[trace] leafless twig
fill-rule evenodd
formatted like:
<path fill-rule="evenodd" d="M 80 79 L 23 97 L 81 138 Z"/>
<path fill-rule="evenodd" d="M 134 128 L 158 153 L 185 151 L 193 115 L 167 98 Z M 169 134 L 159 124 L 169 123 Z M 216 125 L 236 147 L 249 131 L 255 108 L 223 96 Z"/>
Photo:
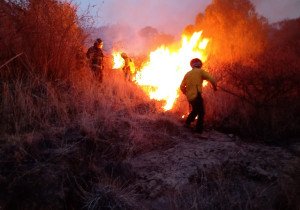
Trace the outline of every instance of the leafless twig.
<path fill-rule="evenodd" d="M 217 87 L 224 92 L 228 93 L 229 94 L 239 98 L 243 100 L 252 105 L 254 104 L 249 100 L 246 98 L 239 95 L 238 94 L 228 90 L 220 86 Z"/>
<path fill-rule="evenodd" d="M 0 70 L 2 68 L 15 59 L 23 54 L 23 52 L 15 56 L 7 61 L 2 65 L 1 64 Z"/>

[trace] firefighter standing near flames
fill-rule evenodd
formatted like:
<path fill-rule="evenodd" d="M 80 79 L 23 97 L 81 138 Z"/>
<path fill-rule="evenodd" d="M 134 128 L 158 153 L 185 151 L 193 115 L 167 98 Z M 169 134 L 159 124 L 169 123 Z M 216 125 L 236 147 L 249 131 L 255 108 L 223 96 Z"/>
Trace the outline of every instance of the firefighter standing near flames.
<path fill-rule="evenodd" d="M 102 82 L 103 78 L 103 73 L 104 65 L 103 63 L 104 55 L 102 51 L 103 46 L 103 42 L 99 37 L 95 42 L 93 46 L 89 48 L 86 54 L 87 57 L 89 61 L 90 67 L 94 74 L 97 79 L 99 79 L 100 82 Z"/>
<path fill-rule="evenodd" d="M 121 56 L 124 60 L 124 65 L 122 69 L 124 73 L 125 80 L 128 81 L 132 81 L 133 76 L 135 72 L 135 66 L 133 61 L 127 54 L 123 52 L 121 55 Z"/>
<path fill-rule="evenodd" d="M 216 81 L 212 78 L 210 74 L 202 69 L 201 70 L 202 65 L 202 61 L 197 58 L 193 58 L 190 62 L 192 69 L 191 71 L 187 72 L 183 79 L 181 84 L 180 87 L 181 91 L 185 94 L 189 102 L 192 107 L 192 111 L 191 112 L 188 116 L 185 123 L 185 127 L 190 127 L 190 125 L 195 119 L 198 115 L 198 118 L 195 129 L 195 132 L 200 133 L 204 132 L 203 131 L 203 121 L 205 112 L 204 109 L 203 99 L 201 94 L 202 92 L 202 86 L 203 80 L 205 80 L 209 81 L 212 85 L 215 91 L 217 90 L 217 86 Z"/>

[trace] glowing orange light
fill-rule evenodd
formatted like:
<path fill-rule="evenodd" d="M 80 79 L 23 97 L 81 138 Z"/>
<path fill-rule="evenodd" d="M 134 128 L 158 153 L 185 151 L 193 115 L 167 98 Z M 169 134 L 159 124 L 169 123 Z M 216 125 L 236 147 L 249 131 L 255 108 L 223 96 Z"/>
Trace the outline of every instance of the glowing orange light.
<path fill-rule="evenodd" d="M 168 47 L 162 46 L 156 50 L 150 53 L 150 60 L 144 64 L 140 70 L 137 74 L 135 79 L 136 83 L 140 85 L 149 95 L 151 99 L 161 100 L 165 100 L 164 110 L 169 110 L 173 108 L 174 103 L 178 97 L 178 89 L 182 80 L 184 76 L 191 68 L 189 63 L 192 58 L 200 58 L 204 62 L 206 61 L 207 55 L 205 51 L 206 47 L 209 42 L 209 39 L 203 38 L 201 37 L 202 31 L 200 32 L 196 32 L 189 38 L 183 34 L 181 42 L 181 47 L 174 49 Z"/>
<path fill-rule="evenodd" d="M 167 111 L 173 108 L 175 102 L 178 97 L 179 87 L 184 76 L 191 68 L 189 63 L 192 58 L 200 58 L 204 63 L 207 59 L 206 48 L 210 40 L 206 38 L 202 38 L 202 31 L 193 33 L 191 37 L 182 36 L 180 47 L 170 47 L 162 46 L 150 53 L 149 60 L 142 65 L 141 69 L 137 69 L 137 72 L 133 81 L 137 84 L 141 86 L 144 91 L 148 94 L 151 99 L 153 99 L 166 102 L 162 109 Z M 113 52 L 114 65 L 113 69 L 119 69 L 124 65 L 124 61 L 121 56 L 121 52 Z M 203 86 L 207 85 L 207 82 L 203 82 Z"/>

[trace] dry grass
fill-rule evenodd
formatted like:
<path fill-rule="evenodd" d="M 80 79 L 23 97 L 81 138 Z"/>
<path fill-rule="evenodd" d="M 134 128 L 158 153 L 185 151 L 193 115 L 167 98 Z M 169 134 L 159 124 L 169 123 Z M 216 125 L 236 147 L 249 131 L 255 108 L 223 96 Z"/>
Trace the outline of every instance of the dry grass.
<path fill-rule="evenodd" d="M 45 209 L 80 208 L 84 207 L 86 200 L 81 192 L 94 192 L 93 196 L 99 197 L 99 190 L 92 191 L 94 185 L 105 186 L 100 191 L 107 195 L 111 192 L 118 192 L 119 186 L 112 189 L 101 181 L 105 177 L 109 178 L 111 174 L 105 171 L 108 160 L 112 161 L 123 160 L 131 150 L 132 142 L 143 142 L 143 135 L 139 135 L 139 128 L 140 124 L 137 116 L 148 116 L 153 120 L 150 115 L 156 111 L 156 104 L 150 105 L 149 100 L 141 90 L 132 83 L 125 82 L 120 74 L 107 68 L 103 84 L 99 84 L 93 77 L 89 68 L 85 67 L 83 47 L 83 43 L 85 36 L 79 26 L 79 21 L 76 16 L 76 8 L 67 3 L 62 3 L 53 0 L 33 1 L 13 1 L 1 2 L 0 7 L 1 22 L 0 27 L 1 43 L 0 60 L 1 64 L 0 81 L 0 132 L 1 150 L 0 195 L 0 206 L 7 209 Z M 122 200 L 118 193 L 109 198 L 118 202 Z M 92 204 L 101 209 L 102 203 Z M 21 55 L 11 60 L 16 53 Z"/>
<path fill-rule="evenodd" d="M 200 170 L 189 180 L 193 184 L 168 196 L 168 209 L 191 209 L 195 210 L 200 209 L 225 209 L 274 209 L 295 209 L 299 208 L 298 193 L 292 185 L 299 185 L 299 179 L 292 179 L 284 177 L 281 179 L 274 181 L 256 177 L 257 180 L 250 179 L 244 171 L 236 165 L 226 165 L 204 170 Z M 298 173 L 296 168 L 292 173 L 294 177 Z"/>
<path fill-rule="evenodd" d="M 85 204 L 84 209 L 92 210 L 99 209 L 127 209 L 125 210 L 134 209 L 144 209 L 139 205 L 137 204 L 136 199 L 137 195 L 134 195 L 134 191 L 125 188 L 114 184 L 105 183 L 104 185 L 102 184 L 95 186 L 92 190 L 92 192 L 86 193 L 84 195 Z"/>
<path fill-rule="evenodd" d="M 290 60 L 281 59 L 275 54 L 267 51 L 265 56 L 257 57 L 255 64 L 248 65 L 236 63 L 229 65 L 223 65 L 214 69 L 220 80 L 219 84 L 220 88 L 218 93 L 212 93 L 207 91 L 205 96 L 207 100 L 208 107 L 207 112 L 207 118 L 224 131 L 229 132 L 238 133 L 245 137 L 250 137 L 267 141 L 275 141 L 283 143 L 288 143 L 289 139 L 297 138 L 299 135 L 299 118 L 297 113 L 299 112 L 299 101 L 294 99 L 299 97 L 299 86 L 297 81 L 300 77 L 299 71 L 299 67 L 294 65 Z M 273 58 L 273 63 L 268 60 Z M 285 142 L 281 141 L 285 138 Z"/>
<path fill-rule="evenodd" d="M 195 23 L 186 27 L 185 32 L 189 34 L 203 29 L 203 35 L 212 39 L 207 48 L 210 55 L 206 63 L 209 69 L 217 78 L 221 87 L 227 91 L 223 91 L 219 87 L 221 93 L 214 95 L 206 90 L 207 112 L 207 119 L 211 122 L 218 125 L 223 131 L 232 132 L 238 132 L 243 135 L 258 138 L 265 141 L 281 141 L 281 139 L 299 138 L 299 99 L 299 90 L 300 66 L 299 53 L 300 19 L 286 20 L 274 25 L 269 25 L 266 19 L 256 13 L 254 4 L 247 0 L 215 0 L 203 12 L 197 15 Z"/>
<path fill-rule="evenodd" d="M 124 81 L 122 73 L 106 68 L 103 83 L 99 84 L 85 65 L 83 46 L 86 36 L 82 30 L 80 20 L 76 14 L 76 7 L 70 4 L 52 0 L 30 0 L 14 1 L 0 1 L 0 4 L 0 136 L 0 208 L 9 209 L 69 209 L 134 208 L 135 197 L 124 191 L 132 182 L 134 175 L 126 172 L 126 167 L 112 177 L 110 161 L 120 163 L 128 156 L 172 144 L 170 136 L 180 136 L 179 122 L 174 113 L 163 113 L 158 102 L 150 101 L 143 91 L 133 83 Z M 235 76 L 231 84 L 221 75 L 224 87 L 237 92 L 239 97 L 232 97 L 219 92 L 213 98 L 210 91 L 206 91 L 207 121 L 226 129 L 232 129 L 242 133 L 265 137 L 274 136 L 299 135 L 298 101 L 294 99 L 299 97 L 298 81 L 299 73 L 297 58 L 292 50 L 290 53 L 292 60 L 281 60 L 282 66 L 277 68 L 267 62 L 269 58 L 264 58 L 258 66 L 246 67 L 239 64 L 233 65 L 226 69 L 227 65 L 221 65 L 225 70 L 226 76 Z M 211 202 L 214 196 L 232 189 L 231 185 L 222 184 L 208 195 L 207 202 L 203 207 Z M 246 99 L 251 101 L 250 105 L 241 100 L 249 87 L 253 88 Z M 115 185 L 106 182 L 107 179 L 119 179 L 121 184 Z M 274 74 L 283 66 L 291 73 Z M 265 102 L 265 97 L 272 95 L 272 90 L 280 92 Z M 180 107 L 175 112 L 181 112 L 186 109 L 187 104 L 184 100 L 184 108 Z M 287 82 L 282 84 L 282 74 Z M 238 206 L 249 207 L 244 202 Z M 257 81 L 254 87 L 251 81 Z M 267 89 L 271 86 L 276 89 Z M 206 191 L 201 191 L 201 195 Z M 271 92 L 260 91 L 267 90 Z"/>

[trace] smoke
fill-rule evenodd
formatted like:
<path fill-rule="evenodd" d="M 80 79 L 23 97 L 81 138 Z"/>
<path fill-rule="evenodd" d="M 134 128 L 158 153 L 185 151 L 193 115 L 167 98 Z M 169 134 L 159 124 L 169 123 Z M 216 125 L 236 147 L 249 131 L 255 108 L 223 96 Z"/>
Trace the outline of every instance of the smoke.
<path fill-rule="evenodd" d="M 165 1 L 157 0 L 88 0 L 94 5 L 99 8 L 99 16 L 97 22 L 101 25 L 116 24 L 129 25 L 135 29 L 139 29 L 148 26 L 154 27 L 165 33 L 176 35 L 180 34 L 182 30 L 186 25 L 194 22 L 195 17 L 199 12 L 203 12 L 208 5 L 212 3 L 212 0 L 163 0 Z M 300 0 L 290 0 L 286 1 L 278 0 L 250 0 L 255 5 L 257 13 L 267 18 L 270 22 L 274 22 L 289 18 L 296 18 L 300 16 Z"/>
<path fill-rule="evenodd" d="M 163 0 L 165 1 L 157 0 L 105 0 L 101 5 L 101 16 L 106 18 L 101 19 L 102 24 L 107 24 L 107 20 L 113 24 L 131 25 L 133 28 L 138 29 L 148 26 L 152 27 L 157 28 L 164 33 L 173 34 L 173 35 L 181 33 L 185 25 L 192 23 L 194 19 L 196 14 L 204 10 L 206 6 L 210 3 L 210 0 L 204 0 L 200 1 L 196 0 L 187 0 L 183 1 L 171 0 Z"/>
<path fill-rule="evenodd" d="M 144 27 L 138 30 L 136 30 L 129 26 L 117 24 L 115 25 L 103 26 L 92 32 L 94 41 L 97 37 L 101 37 L 104 41 L 104 48 L 107 52 L 116 51 L 123 51 L 130 54 L 131 56 L 142 55 L 147 55 L 151 51 L 162 45 L 172 44 L 174 40 L 174 36 L 167 34 L 161 32 L 156 28 L 149 26 Z"/>
<path fill-rule="evenodd" d="M 96 5 L 100 7 L 99 14 L 98 25 L 106 25 L 97 30 L 97 36 L 101 36 L 107 44 L 105 46 L 108 51 L 115 49 L 125 51 L 131 54 L 147 54 L 152 50 L 163 44 L 171 44 L 174 40 L 179 38 L 186 25 L 194 22 L 195 16 L 200 11 L 204 11 L 205 7 L 210 3 L 210 0 L 197 1 L 193 0 L 178 1 L 170 0 L 121 0 L 103 0 Z"/>
<path fill-rule="evenodd" d="M 300 8 L 300 1 L 298 0 L 290 0 L 286 1 L 278 0 L 251 0 L 254 4 L 258 13 L 268 18 L 269 22 L 271 22 L 271 23 L 280 21 L 284 19 L 291 19 L 300 17 L 300 12 L 299 14 Z"/>
<path fill-rule="evenodd" d="M 93 0 L 93 4 L 99 8 L 97 20 L 97 24 L 102 26 L 97 33 L 97 37 L 101 36 L 106 42 L 105 47 L 109 50 L 116 47 L 134 54 L 145 53 L 152 49 L 160 44 L 168 44 L 163 42 L 168 40 L 168 43 L 174 39 L 178 40 L 185 27 L 190 24 L 194 24 L 197 14 L 203 13 L 208 6 L 215 2 L 211 0 L 163 0 L 165 1 L 157 0 Z M 275 0 L 251 0 L 259 14 L 268 18 L 270 22 L 278 21 L 288 17 L 292 18 L 297 16 L 300 9 L 300 4 L 299 0 L 291 0 L 287 1 Z M 147 28 L 154 30 L 148 32 L 153 35 L 143 36 L 140 32 Z M 226 11 L 221 11 L 225 13 Z"/>

